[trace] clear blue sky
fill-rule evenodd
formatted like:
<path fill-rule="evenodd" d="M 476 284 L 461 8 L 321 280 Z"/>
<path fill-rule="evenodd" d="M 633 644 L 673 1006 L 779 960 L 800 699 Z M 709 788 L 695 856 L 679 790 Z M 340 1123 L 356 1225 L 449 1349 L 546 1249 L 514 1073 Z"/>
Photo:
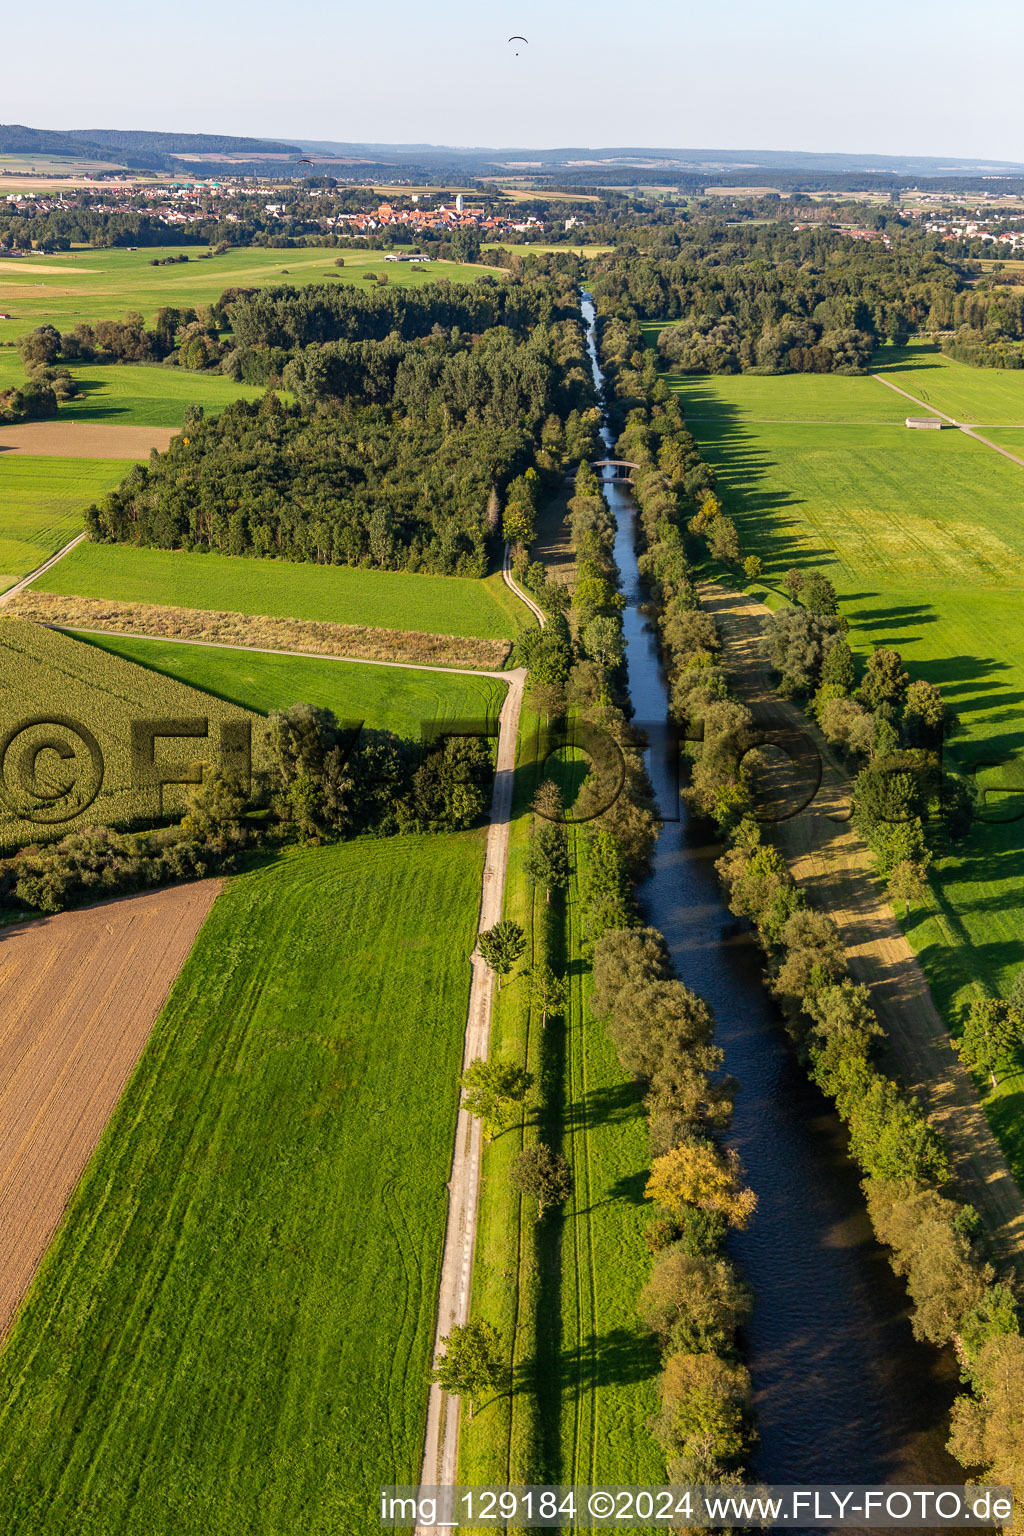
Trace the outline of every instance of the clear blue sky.
<path fill-rule="evenodd" d="M 4 24 L 3 120 L 52 127 L 113 127 L 472 145 L 646 145 L 835 150 L 974 156 L 1024 160 L 1020 83 L 1024 52 L 1024 8 L 1015 0 L 735 0 L 353 0 L 180 0 L 172 6 L 125 0 L 51 0 L 46 6 L 8 6 Z M 522 31 L 531 41 L 517 59 L 505 38 Z"/>

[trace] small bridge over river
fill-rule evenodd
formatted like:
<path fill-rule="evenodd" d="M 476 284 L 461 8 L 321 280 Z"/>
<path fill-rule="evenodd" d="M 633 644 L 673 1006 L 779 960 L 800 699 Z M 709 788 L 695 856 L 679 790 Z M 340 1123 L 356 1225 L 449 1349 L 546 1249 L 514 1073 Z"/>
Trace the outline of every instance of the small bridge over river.
<path fill-rule="evenodd" d="M 598 479 L 603 483 L 616 482 L 633 483 L 632 471 L 639 469 L 639 464 L 629 461 L 604 459 L 591 462 L 591 467 L 598 472 Z M 575 476 L 571 474 L 565 478 L 570 482 L 574 480 Z"/>

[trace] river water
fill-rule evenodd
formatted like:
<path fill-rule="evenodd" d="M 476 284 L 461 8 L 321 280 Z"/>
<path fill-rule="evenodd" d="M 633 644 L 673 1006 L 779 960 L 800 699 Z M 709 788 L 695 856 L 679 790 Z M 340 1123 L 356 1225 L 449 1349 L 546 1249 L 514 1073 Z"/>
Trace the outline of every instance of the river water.
<path fill-rule="evenodd" d="M 953 1358 L 914 1341 L 907 1318 L 905 1293 L 871 1234 L 855 1167 L 846 1155 L 844 1130 L 830 1106 L 808 1080 L 797 1062 L 764 984 L 758 952 L 750 936 L 728 911 L 712 865 L 719 852 L 706 825 L 690 819 L 683 807 L 680 820 L 664 822 L 654 858 L 654 872 L 639 893 L 646 920 L 664 933 L 681 979 L 713 1005 L 726 1068 L 741 1083 L 731 1135 L 760 1203 L 751 1228 L 730 1241 L 731 1252 L 755 1292 L 755 1312 L 744 1341 L 753 1381 L 761 1444 L 750 1462 L 755 1476 L 771 1483 L 885 1482 L 930 1484 L 961 1483 L 964 1473 L 944 1449 L 950 1404 L 959 1384 Z M 617 523 L 615 556 L 627 605 L 624 612 L 629 687 L 637 723 L 666 720 L 668 695 L 653 628 L 640 610 L 645 594 L 637 568 L 634 505 L 629 487 L 611 484 L 604 491 Z M 603 386 L 595 342 L 593 305 L 587 297 L 582 304 L 595 383 Z M 607 450 L 614 446 L 607 426 L 602 433 Z"/>

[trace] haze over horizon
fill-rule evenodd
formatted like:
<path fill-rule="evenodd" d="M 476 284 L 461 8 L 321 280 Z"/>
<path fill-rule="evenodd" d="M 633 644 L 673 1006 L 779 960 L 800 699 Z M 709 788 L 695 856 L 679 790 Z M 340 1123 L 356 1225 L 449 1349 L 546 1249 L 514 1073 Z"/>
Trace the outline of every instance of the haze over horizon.
<path fill-rule="evenodd" d="M 457 0 L 433 7 L 396 0 L 383 12 L 294 0 L 285 25 L 265 0 L 215 7 L 182 0 L 171 36 L 163 13 L 129 8 L 124 0 L 101 0 L 85 11 L 71 0 L 55 0 L 47 18 L 62 47 L 47 51 L 45 71 L 21 73 L 5 82 L 4 118 L 34 126 L 101 126 L 345 141 L 540 148 L 563 145 L 704 145 L 728 148 L 1024 160 L 1024 127 L 1010 82 L 1024 61 L 1024 21 L 1001 0 L 976 0 L 968 26 L 956 0 L 863 1 L 856 12 L 824 13 L 809 0 L 780 0 L 770 11 L 747 0 L 726 0 L 714 8 L 685 10 L 667 0 L 644 0 L 627 10 L 606 0 L 565 0 L 556 10 L 538 0 L 519 0 L 497 12 Z M 20 10 L 5 21 L 9 57 L 31 58 L 39 45 L 39 16 Z M 82 60 L 95 60 L 97 31 L 103 33 L 102 78 Z M 526 34 L 528 46 L 507 44 L 511 32 Z"/>

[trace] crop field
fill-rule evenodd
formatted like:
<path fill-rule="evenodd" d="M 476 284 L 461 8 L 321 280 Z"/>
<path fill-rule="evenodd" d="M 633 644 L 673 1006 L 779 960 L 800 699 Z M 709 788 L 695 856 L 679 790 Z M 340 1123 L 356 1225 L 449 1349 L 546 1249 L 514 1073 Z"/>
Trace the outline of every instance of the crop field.
<path fill-rule="evenodd" d="M 0 1362 L 0 1525 L 7 1536 L 177 1536 L 185 1529 L 223 1536 L 246 1532 L 376 1532 L 379 1487 L 418 1481 L 461 1052 L 484 849 L 482 834 L 376 839 L 292 853 L 230 883 L 204 926 L 34 1284 Z"/>
<path fill-rule="evenodd" d="M 80 1177 L 135 1066 L 168 993 L 219 890 L 219 881 L 205 879 L 3 928 L 4 1025 L 0 1043 L 0 1337 L 4 1337 Z"/>
<path fill-rule="evenodd" d="M 203 761 L 220 763 L 246 778 L 249 764 L 258 771 L 264 762 L 264 732 L 259 715 L 70 638 L 17 619 L 0 619 L 0 789 L 0 850 L 97 823 L 124 825 L 138 819 L 155 819 L 185 807 L 183 780 L 198 775 Z M 133 726 L 153 721 L 152 735 L 140 742 L 133 741 Z"/>
<path fill-rule="evenodd" d="M 150 640 L 92 636 L 89 641 L 100 649 L 262 714 L 301 701 L 332 709 L 341 721 L 363 720 L 367 729 L 386 729 L 412 740 L 420 739 L 422 725 L 470 719 L 495 722 L 505 696 L 506 685 L 490 678 L 334 661 L 261 654 L 249 655 L 234 650 Z"/>
<path fill-rule="evenodd" d="M 38 581 L 38 590 L 66 595 L 149 603 L 482 638 L 512 638 L 520 629 L 524 609 L 497 574 L 482 580 L 228 556 L 87 543 L 80 545 Z"/>
<path fill-rule="evenodd" d="M 131 465 L 120 460 L 83 460 L 0 453 L 0 593 L 46 560 L 50 555 L 82 531 L 82 513 L 87 506 L 119 483 Z"/>
<path fill-rule="evenodd" d="M 88 249 L 0 261 L 0 308 L 13 318 L 0 323 L 0 341 L 9 341 L 46 322 L 70 331 L 76 324 L 123 318 L 127 310 L 139 310 L 150 324 L 160 306 L 195 306 L 214 302 L 228 287 L 297 286 L 321 282 L 364 283 L 369 275 L 403 286 L 420 286 L 432 277 L 471 282 L 488 273 L 501 280 L 501 270 L 481 265 L 434 261 L 425 266 L 385 262 L 384 252 L 319 248 L 283 250 L 258 247 L 230 249 L 227 253 L 206 259 L 197 247 L 149 247 L 134 251 L 123 249 Z M 152 266 L 152 260 L 185 254 L 190 260 L 165 266 Z M 345 266 L 334 265 L 339 255 Z"/>
<path fill-rule="evenodd" d="M 19 176 L 23 174 L 55 175 L 60 176 L 77 175 L 86 178 L 95 177 L 101 171 L 118 169 L 122 162 L 93 160 L 71 156 L 51 155 L 46 153 L 34 154 L 6 153 L 0 156 L 0 170 Z"/>
<path fill-rule="evenodd" d="M 954 429 L 927 434 L 855 420 L 849 407 L 870 388 L 891 396 L 876 380 L 820 376 L 746 377 L 675 379 L 686 401 L 691 427 L 718 473 L 723 501 L 736 518 L 745 549 L 763 556 L 769 589 L 789 567 L 824 570 L 835 582 L 856 650 L 887 643 L 900 650 L 913 675 L 936 682 L 961 718 L 963 730 L 950 744 L 950 762 L 969 773 L 992 761 L 1010 765 L 984 773 L 985 783 L 1024 784 L 1024 469 Z M 932 910 L 919 909 L 904 926 L 924 965 L 938 1005 L 953 1028 L 979 985 L 1004 993 L 1024 959 L 1024 821 L 1012 821 L 1014 796 L 1006 793 L 992 801 L 992 826 L 977 820 L 965 841 L 931 867 Z M 1009 410 L 989 415 L 989 389 L 1024 398 L 1024 377 L 968 368 L 928 354 L 924 372 L 892 372 L 902 387 L 963 418 L 1014 420 Z M 1024 1177 L 1024 1073 L 1007 1079 L 985 1105 L 1019 1176 Z M 1013 452 L 1024 445 L 1024 432 L 985 432 Z"/>
<path fill-rule="evenodd" d="M 215 414 L 236 398 L 259 399 L 264 392 L 261 388 L 232 381 L 224 375 L 200 373 L 159 365 L 70 365 L 69 369 L 81 389 L 81 395 L 61 405 L 58 420 L 123 425 L 181 427 L 188 405 L 201 405 L 208 414 Z M 26 377 L 19 353 L 10 347 L 0 349 L 0 390 L 21 384 Z"/>

